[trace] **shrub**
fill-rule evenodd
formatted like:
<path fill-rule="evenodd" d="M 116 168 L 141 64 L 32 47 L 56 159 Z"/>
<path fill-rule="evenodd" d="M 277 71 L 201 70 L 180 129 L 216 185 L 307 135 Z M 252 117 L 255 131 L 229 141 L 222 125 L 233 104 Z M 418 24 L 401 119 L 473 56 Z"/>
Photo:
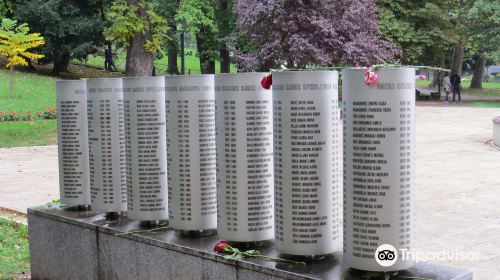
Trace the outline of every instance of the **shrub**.
<path fill-rule="evenodd" d="M 55 108 L 49 108 L 41 112 L 34 112 L 34 113 L 29 111 L 23 112 L 17 113 L 19 112 L 0 112 L 0 122 L 19 121 L 45 120 L 56 119 L 56 115 L 57 111 Z"/>

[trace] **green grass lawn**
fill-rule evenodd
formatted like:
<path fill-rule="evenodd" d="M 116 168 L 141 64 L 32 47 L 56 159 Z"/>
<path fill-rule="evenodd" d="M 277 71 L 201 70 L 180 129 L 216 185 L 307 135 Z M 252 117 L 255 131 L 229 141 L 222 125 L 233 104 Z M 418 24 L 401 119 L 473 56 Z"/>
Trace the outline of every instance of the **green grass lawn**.
<path fill-rule="evenodd" d="M 28 235 L 28 231 L 27 226 L 19 224 L 7 219 L 0 217 L 0 279 L 14 279 L 23 272 L 29 272 L 29 258 Z"/>
<path fill-rule="evenodd" d="M 196 51 L 191 49 L 186 49 L 185 63 L 186 73 L 195 74 L 200 74 L 200 66 L 199 57 L 196 56 Z M 99 55 L 97 56 L 89 56 L 86 63 L 78 60 L 73 60 L 72 63 L 77 64 L 90 66 L 104 69 L 104 55 Z M 166 72 L 168 64 L 166 54 L 160 59 L 156 59 L 155 62 L 156 71 L 157 75 L 164 75 Z M 126 56 L 125 53 L 120 53 L 114 58 L 114 62 L 119 71 L 125 71 L 125 60 Z M 220 73 L 220 65 L 219 61 L 216 61 L 216 73 Z M 236 65 L 231 64 L 231 72 L 236 73 Z M 178 67 L 180 72 L 181 59 L 178 56 Z"/>
<path fill-rule="evenodd" d="M 483 89 L 495 89 L 500 90 L 500 82 L 483 82 L 482 87 L 483 85 Z M 470 86 L 470 83 L 469 84 Z"/>
<path fill-rule="evenodd" d="M 31 73 L 21 72 L 15 71 L 15 77 L 14 88 L 15 98 L 9 98 L 9 91 L 10 71 L 1 69 L 0 72 L 0 112 L 17 112 L 17 113 L 29 111 L 34 112 L 40 112 L 50 108 L 56 107 L 56 102 L 55 81 L 57 78 Z M 0 122 L 0 147 L 11 147 L 56 144 L 56 120 L 50 121 L 16 122 Z M 188 49 L 187 52 L 191 51 L 192 55 L 186 56 L 186 68 L 193 69 L 190 74 L 199 74 L 199 60 L 194 51 Z M 88 65 L 103 68 L 104 58 L 99 56 L 94 57 L 90 56 L 88 61 Z M 166 57 L 156 61 L 158 75 L 166 74 Z M 125 56 L 123 53 L 116 62 L 117 67 L 124 71 L 124 64 Z M 232 65 L 232 71 L 236 72 L 235 65 Z M 220 67 L 219 62 L 216 65 L 218 72 Z"/>
<path fill-rule="evenodd" d="M 416 87 L 428 87 L 431 83 L 433 81 L 427 80 L 416 80 Z"/>
<path fill-rule="evenodd" d="M 500 97 L 500 89 L 480 89 L 478 90 L 468 90 L 468 93 L 473 96 L 488 97 Z"/>
<path fill-rule="evenodd" d="M 500 82 L 483 82 L 482 87 L 484 88 L 482 89 L 468 89 L 468 93 L 471 95 L 475 96 L 488 97 L 500 97 Z M 465 85 L 470 86 L 470 82 Z"/>
<path fill-rule="evenodd" d="M 0 122 L 0 148 L 11 147 L 33 146 L 55 144 L 56 142 L 57 124 L 56 120 L 38 120 L 40 121 L 18 122 Z"/>
<path fill-rule="evenodd" d="M 16 70 L 15 77 L 14 88 L 15 98 L 9 98 L 9 83 L 10 73 L 6 70 L 0 70 L 0 112 L 19 112 L 32 111 L 30 112 L 42 111 L 50 107 L 54 108 L 56 106 L 55 93 L 55 78 L 32 73 L 18 72 Z"/>
<path fill-rule="evenodd" d="M 52 108 L 56 107 L 55 78 L 31 73 L 19 72 L 15 72 L 15 82 L 14 86 L 15 98 L 9 98 L 9 81 L 10 73 L 6 70 L 0 70 L 0 112 L 24 112 L 28 111 L 35 112 L 43 111 L 48 108 Z M 0 122 L 0 148 L 7 147 L 28 146 L 54 144 L 56 143 L 56 120 L 39 121 L 21 122 Z"/>
<path fill-rule="evenodd" d="M 472 104 L 474 107 L 489 108 L 500 108 L 500 102 L 488 102 L 479 101 L 475 102 L 472 102 Z"/>

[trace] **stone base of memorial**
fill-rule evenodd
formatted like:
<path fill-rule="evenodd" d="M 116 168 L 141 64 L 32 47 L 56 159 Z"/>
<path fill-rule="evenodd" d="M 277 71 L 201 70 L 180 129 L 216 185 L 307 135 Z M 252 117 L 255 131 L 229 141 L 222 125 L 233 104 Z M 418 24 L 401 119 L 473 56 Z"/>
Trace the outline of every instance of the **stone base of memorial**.
<path fill-rule="evenodd" d="M 42 207 L 28 209 L 29 242 L 31 261 L 31 275 L 32 279 L 166 279 L 250 279 L 254 280 L 267 279 L 364 279 L 363 274 L 350 270 L 333 256 L 305 265 L 291 265 L 252 259 L 239 261 L 227 259 L 213 252 L 213 247 L 219 240 L 217 236 L 197 237 L 184 237 L 172 230 L 163 230 L 155 232 L 128 234 L 122 234 L 139 229 L 139 221 L 133 221 L 126 218 L 111 221 L 105 219 L 104 215 L 89 211 L 73 211 Z M 466 270 L 439 265 L 427 262 L 418 263 L 411 269 L 399 272 L 397 279 L 408 277 L 419 277 L 423 279 L 448 280 L 463 280 L 472 279 L 472 272 Z M 262 254 L 277 257 L 278 253 L 274 247 L 260 248 Z"/>

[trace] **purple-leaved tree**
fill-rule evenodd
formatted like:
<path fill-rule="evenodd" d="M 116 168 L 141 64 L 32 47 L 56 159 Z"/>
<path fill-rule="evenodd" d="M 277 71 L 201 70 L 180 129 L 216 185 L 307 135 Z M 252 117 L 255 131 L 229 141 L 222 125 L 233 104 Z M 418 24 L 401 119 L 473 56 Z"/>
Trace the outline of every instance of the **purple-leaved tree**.
<path fill-rule="evenodd" d="M 235 49 L 239 67 L 244 71 L 254 70 L 265 71 L 284 64 L 289 68 L 304 68 L 311 66 L 367 65 L 381 62 L 380 59 L 390 60 L 398 54 L 398 50 L 390 43 L 381 39 L 377 23 L 377 10 L 374 4 L 377 0 L 239 0 L 236 4 L 234 10 L 238 17 L 236 34 L 238 38 L 238 43 Z"/>

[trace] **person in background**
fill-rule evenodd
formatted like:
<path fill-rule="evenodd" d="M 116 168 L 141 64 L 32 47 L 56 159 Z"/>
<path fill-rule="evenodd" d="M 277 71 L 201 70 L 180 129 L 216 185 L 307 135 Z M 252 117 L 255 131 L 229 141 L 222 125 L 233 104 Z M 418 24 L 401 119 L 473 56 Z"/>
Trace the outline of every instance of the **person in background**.
<path fill-rule="evenodd" d="M 106 72 L 107 71 L 113 71 L 113 67 L 115 72 L 117 69 L 113 61 L 113 56 L 110 43 L 108 46 L 105 50 L 104 52 L 105 60 L 104 64 Z"/>
<path fill-rule="evenodd" d="M 445 103 L 448 103 L 449 97 L 449 95 L 452 90 L 451 84 L 450 77 L 448 72 L 445 72 L 444 77 L 442 83 L 442 87 L 444 88 L 445 92 Z"/>
<path fill-rule="evenodd" d="M 456 102 L 456 95 L 458 95 L 458 102 L 461 102 L 461 94 L 460 92 L 461 78 L 457 73 L 453 73 L 450 78 L 451 85 L 453 92 L 453 102 Z"/>
<path fill-rule="evenodd" d="M 108 48 L 105 48 L 104 53 L 104 59 L 105 57 L 104 66 L 106 71 L 110 71 L 109 68 L 109 62 L 108 64 L 109 59 L 108 59 L 110 55 L 110 52 Z"/>

